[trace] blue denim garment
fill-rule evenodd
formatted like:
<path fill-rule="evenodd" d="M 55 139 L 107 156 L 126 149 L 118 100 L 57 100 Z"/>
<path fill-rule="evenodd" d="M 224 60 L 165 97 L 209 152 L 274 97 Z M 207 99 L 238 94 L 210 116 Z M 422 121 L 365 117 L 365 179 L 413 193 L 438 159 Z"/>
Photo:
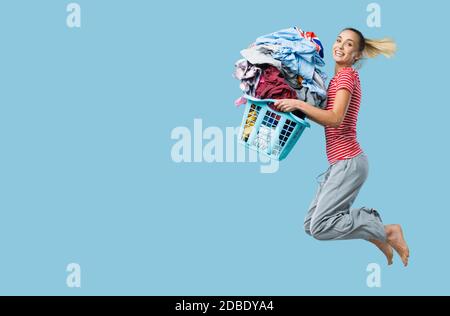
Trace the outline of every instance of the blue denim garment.
<path fill-rule="evenodd" d="M 282 62 L 290 71 L 303 77 L 306 82 L 312 82 L 314 73 L 316 66 L 323 67 L 325 64 L 317 51 L 314 43 L 300 36 L 295 28 L 290 28 L 259 37 L 254 44 L 259 45 L 275 45 L 275 49 L 272 54 L 272 57 Z"/>

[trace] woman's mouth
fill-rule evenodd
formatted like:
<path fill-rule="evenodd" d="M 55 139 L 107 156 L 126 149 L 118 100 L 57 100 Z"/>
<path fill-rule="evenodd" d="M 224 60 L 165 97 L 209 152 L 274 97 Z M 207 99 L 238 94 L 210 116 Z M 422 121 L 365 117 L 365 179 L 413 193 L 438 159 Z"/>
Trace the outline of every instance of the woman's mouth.
<path fill-rule="evenodd" d="M 337 57 L 343 57 L 344 55 L 344 53 L 340 51 L 337 51 L 336 49 L 335 54 Z"/>

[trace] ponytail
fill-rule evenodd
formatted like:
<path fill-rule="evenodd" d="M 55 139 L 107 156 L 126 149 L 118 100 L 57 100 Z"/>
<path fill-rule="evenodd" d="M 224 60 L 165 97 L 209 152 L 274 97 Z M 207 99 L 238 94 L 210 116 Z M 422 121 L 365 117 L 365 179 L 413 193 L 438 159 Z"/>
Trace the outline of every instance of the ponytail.
<path fill-rule="evenodd" d="M 362 33 L 358 30 L 353 28 L 347 28 L 343 30 L 347 30 L 351 31 L 357 34 L 359 38 L 359 50 L 362 54 L 362 58 L 373 58 L 379 55 L 383 55 L 388 58 L 390 58 L 394 56 L 397 50 L 397 47 L 395 41 L 389 38 L 377 39 L 369 39 L 364 37 Z M 360 59 L 357 63 L 357 68 L 361 67 Z"/>
<path fill-rule="evenodd" d="M 373 58 L 379 55 L 384 55 L 385 57 L 390 58 L 394 56 L 397 50 L 396 44 L 393 40 L 389 38 L 377 39 L 369 39 L 365 38 L 365 47 L 362 53 L 365 58 Z"/>

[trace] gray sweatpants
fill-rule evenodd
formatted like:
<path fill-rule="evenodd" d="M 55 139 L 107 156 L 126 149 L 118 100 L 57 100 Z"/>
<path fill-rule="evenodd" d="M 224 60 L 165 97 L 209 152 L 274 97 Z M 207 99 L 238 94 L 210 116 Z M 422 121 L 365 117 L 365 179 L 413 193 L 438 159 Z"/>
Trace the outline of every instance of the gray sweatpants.
<path fill-rule="evenodd" d="M 306 233 L 319 240 L 336 240 L 357 239 L 386 241 L 386 237 L 383 224 L 380 216 L 376 210 L 364 207 L 360 208 L 350 209 L 367 177 L 369 168 L 367 156 L 363 153 L 354 158 L 340 161 L 330 166 L 326 172 L 318 176 L 319 187 L 315 197 L 310 206 L 304 224 Z"/>

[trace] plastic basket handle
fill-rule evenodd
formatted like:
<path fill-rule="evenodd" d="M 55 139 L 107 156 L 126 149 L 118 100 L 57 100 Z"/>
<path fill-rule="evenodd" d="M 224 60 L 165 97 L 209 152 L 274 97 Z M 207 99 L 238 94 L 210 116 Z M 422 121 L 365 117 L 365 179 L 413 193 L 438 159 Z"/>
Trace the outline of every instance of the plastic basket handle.
<path fill-rule="evenodd" d="M 279 100 L 269 99 L 259 99 L 246 95 L 244 95 L 245 98 L 255 103 L 263 103 L 267 106 L 269 106 L 270 103 L 274 103 L 278 101 Z M 290 112 L 280 112 L 272 109 L 270 110 L 278 114 L 283 114 L 293 117 L 291 118 L 298 122 L 304 124 L 309 128 L 310 126 L 310 124 L 305 120 L 298 117 L 292 113 Z"/>

